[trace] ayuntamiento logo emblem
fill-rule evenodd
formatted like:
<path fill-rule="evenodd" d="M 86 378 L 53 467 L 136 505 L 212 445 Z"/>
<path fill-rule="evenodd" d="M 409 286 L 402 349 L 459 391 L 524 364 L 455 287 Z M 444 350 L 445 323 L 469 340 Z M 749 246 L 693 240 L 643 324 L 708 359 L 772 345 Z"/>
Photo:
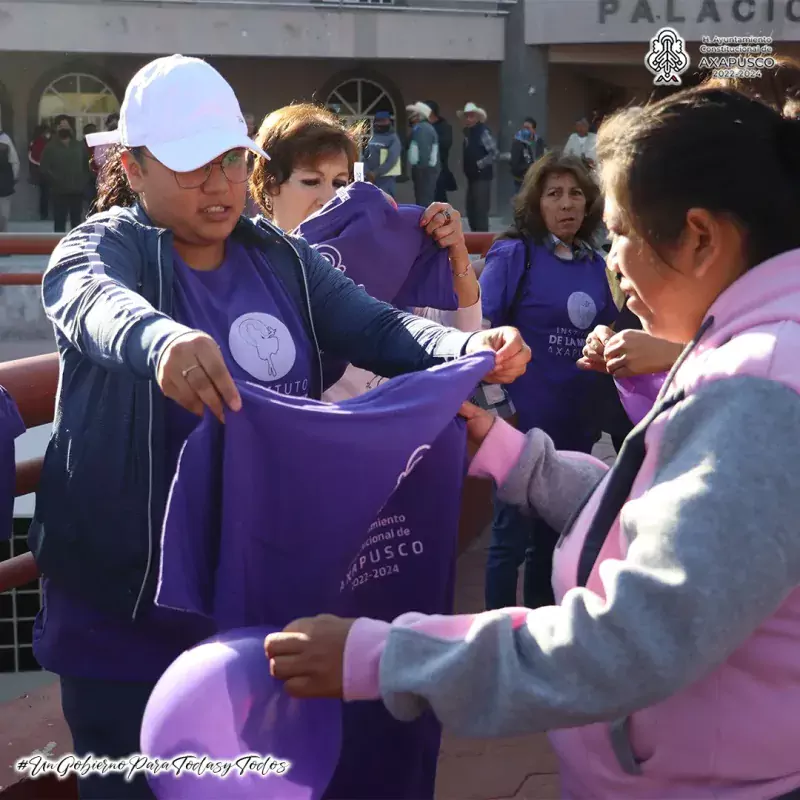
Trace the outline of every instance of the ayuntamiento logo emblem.
<path fill-rule="evenodd" d="M 654 76 L 654 86 L 682 86 L 681 76 L 686 72 L 690 65 L 690 61 L 686 48 L 686 41 L 674 28 L 666 27 L 660 29 L 650 41 L 650 48 L 645 58 L 645 66 Z"/>

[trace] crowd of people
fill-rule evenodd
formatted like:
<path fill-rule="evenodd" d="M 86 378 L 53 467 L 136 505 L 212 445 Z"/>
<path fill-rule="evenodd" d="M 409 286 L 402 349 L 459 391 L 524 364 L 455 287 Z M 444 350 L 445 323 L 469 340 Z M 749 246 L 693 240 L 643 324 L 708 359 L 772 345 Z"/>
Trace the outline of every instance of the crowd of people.
<path fill-rule="evenodd" d="M 207 411 L 223 423 L 241 409 L 240 380 L 292 395 L 338 403 L 370 393 L 378 380 L 421 371 L 479 353 L 494 354 L 483 384 L 487 404 L 466 402 L 460 412 L 475 452 L 468 470 L 496 486 L 484 613 L 466 616 L 406 614 L 390 619 L 319 617 L 297 619 L 263 643 L 270 669 L 291 695 L 378 704 L 399 721 L 431 714 L 450 731 L 464 736 L 502 736 L 547 731 L 559 758 L 564 797 L 764 799 L 800 797 L 800 725 L 794 706 L 800 684 L 800 504 L 792 481 L 800 469 L 800 442 L 791 432 L 800 420 L 800 236 L 800 124 L 787 110 L 799 73 L 788 61 L 763 85 L 717 81 L 614 113 L 593 133 L 582 119 L 563 152 L 547 149 L 528 118 L 514 141 L 511 166 L 518 185 L 512 225 L 497 237 L 478 275 L 465 246 L 461 215 L 447 201 L 452 129 L 432 101 L 411 105 L 408 159 L 419 207 L 414 225 L 447 254 L 450 307 L 398 307 L 375 299 L 299 234 L 353 189 L 356 163 L 362 157 L 376 202 L 391 203 L 402 153 L 389 116 L 378 115 L 369 145 L 361 152 L 358 134 L 325 108 L 299 103 L 274 111 L 259 124 L 245 118 L 229 84 L 204 61 L 174 56 L 146 65 L 132 80 L 117 125 L 86 137 L 99 171 L 91 225 L 79 225 L 59 243 L 43 279 L 42 302 L 56 333 L 61 370 L 53 437 L 46 454 L 30 540 L 45 581 L 33 648 L 40 665 L 60 675 L 63 709 L 77 752 L 118 758 L 137 751 L 144 708 L 161 674 L 180 654 L 213 633 L 209 624 L 156 602 L 161 531 L 173 478 L 184 444 Z M 488 229 L 488 195 L 498 151 L 481 108 L 463 108 L 467 217 L 471 230 Z M 81 798 L 152 797 L 145 779 L 106 774 L 80 778 Z M 238 323 L 254 310 L 273 321 L 252 344 L 267 370 L 255 372 L 239 354 Z M 619 391 L 622 382 L 657 376 L 658 389 L 635 419 Z M 44 173 L 69 160 L 74 136 L 59 122 L 57 140 L 36 153 Z M 590 455 L 603 431 L 612 434 L 619 453 L 612 469 Z M 277 325 L 293 342 L 291 364 L 275 372 L 273 361 Z M 383 267 L 383 248 L 365 243 L 359 254 L 374 271 Z M 518 607 L 517 574 L 524 561 L 523 607 Z M 601 229 L 611 236 L 608 254 L 595 245 Z M 313 485 L 295 500 L 313 503 Z M 76 179 L 61 198 L 78 194 Z"/>

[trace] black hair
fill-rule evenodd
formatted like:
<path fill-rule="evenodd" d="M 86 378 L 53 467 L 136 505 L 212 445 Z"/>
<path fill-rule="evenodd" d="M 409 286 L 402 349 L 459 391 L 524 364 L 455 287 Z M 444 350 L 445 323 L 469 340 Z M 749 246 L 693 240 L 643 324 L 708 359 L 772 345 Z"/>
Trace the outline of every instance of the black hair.
<path fill-rule="evenodd" d="M 523 124 L 525 123 L 529 123 L 535 128 L 537 127 L 537 123 L 536 119 L 530 116 L 524 118 Z"/>
<path fill-rule="evenodd" d="M 736 221 L 745 233 L 747 267 L 752 267 L 784 251 L 800 248 L 800 120 L 784 119 L 779 111 L 751 95 L 736 90 L 700 86 L 674 94 L 643 107 L 625 109 L 608 118 L 599 129 L 597 148 L 606 192 L 615 198 L 632 228 L 664 258 L 664 249 L 677 242 L 685 227 L 687 209 L 702 208 Z"/>

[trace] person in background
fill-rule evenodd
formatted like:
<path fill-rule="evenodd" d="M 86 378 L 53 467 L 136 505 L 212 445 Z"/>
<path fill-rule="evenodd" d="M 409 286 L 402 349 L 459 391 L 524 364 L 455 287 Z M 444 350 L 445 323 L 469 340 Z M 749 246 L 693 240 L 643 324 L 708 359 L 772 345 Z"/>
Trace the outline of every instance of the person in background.
<path fill-rule="evenodd" d="M 435 192 L 440 163 L 438 137 L 435 129 L 429 120 L 433 110 L 424 103 L 418 102 L 407 107 L 408 119 L 411 130 L 407 161 L 410 166 L 416 204 L 426 208 L 434 202 Z"/>
<path fill-rule="evenodd" d="M 15 193 L 20 169 L 20 163 L 18 154 L 10 136 L 0 126 L 0 233 L 7 231 L 11 213 L 12 199 Z"/>
<path fill-rule="evenodd" d="M 84 220 L 83 207 L 87 183 L 91 176 L 89 160 L 85 144 L 77 140 L 69 118 L 61 115 L 56 122 L 56 136 L 46 147 L 42 155 L 41 170 L 50 186 L 53 205 L 55 232 L 67 232 L 67 217 L 72 228 L 76 227 Z"/>
<path fill-rule="evenodd" d="M 50 198 L 49 187 L 41 171 L 41 160 L 44 150 L 51 138 L 51 132 L 48 125 L 40 124 L 35 128 L 33 137 L 28 148 L 29 176 L 29 182 L 38 187 L 39 203 L 38 207 L 40 220 L 45 221 L 49 216 Z"/>
<path fill-rule="evenodd" d="M 568 139 L 564 149 L 564 155 L 573 156 L 581 159 L 586 167 L 591 170 L 595 169 L 597 163 L 596 146 L 597 134 L 590 132 L 590 127 L 586 118 L 582 118 L 575 123 L 575 131 Z"/>
<path fill-rule="evenodd" d="M 437 134 L 439 145 L 440 171 L 437 180 L 434 198 L 435 202 L 448 203 L 447 193 L 458 190 L 455 178 L 449 166 L 449 159 L 453 141 L 453 129 L 449 121 L 440 116 L 440 108 L 437 101 L 424 101 L 427 106 L 431 108 L 432 112 L 430 120 Z"/>
<path fill-rule="evenodd" d="M 601 219 L 602 207 L 599 188 L 580 160 L 548 152 L 531 167 L 516 198 L 513 224 L 491 247 L 480 279 L 484 316 L 493 326 L 501 322 L 519 327 L 533 352 L 527 372 L 507 389 L 518 416 L 517 426 L 524 433 L 536 427 L 546 432 L 559 448 L 589 454 L 602 431 L 595 404 L 601 382 L 611 379 L 579 369 L 577 365 L 588 335 L 598 324 L 611 325 L 619 314 L 608 282 L 605 258 L 588 244 Z M 516 508 L 496 498 L 486 570 L 486 609 L 516 606 L 518 568 L 525 562 L 523 589 L 524 605 L 533 608 L 553 603 L 551 576 L 553 550 L 560 534 L 539 517 L 532 521 Z"/>
<path fill-rule="evenodd" d="M 464 122 L 463 169 L 467 180 L 466 215 L 471 231 L 476 232 L 489 232 L 489 217 L 491 206 L 491 191 L 494 174 L 494 163 L 498 155 L 498 148 L 495 140 L 486 124 L 487 116 L 485 111 L 470 101 L 458 114 Z"/>
<path fill-rule="evenodd" d="M 366 172 L 369 180 L 394 199 L 396 192 L 396 179 L 402 172 L 402 145 L 398 136 L 394 129 L 391 113 L 387 111 L 377 111 L 374 117 L 372 135 L 365 149 L 364 159 Z"/>
<path fill-rule="evenodd" d="M 156 606 L 161 528 L 170 487 L 182 445 L 208 411 L 222 422 L 242 408 L 236 380 L 319 400 L 323 387 L 321 350 L 390 375 L 421 370 L 479 350 L 499 350 L 491 379 L 512 380 L 523 370 L 528 355 L 515 330 L 462 333 L 404 313 L 371 298 L 303 240 L 243 217 L 249 174 L 247 150 L 268 158 L 250 139 L 231 85 L 205 61 L 174 55 L 145 64 L 127 87 L 118 131 L 99 133 L 88 143 L 114 145 L 101 174 L 97 215 L 62 240 L 52 255 L 42 283 L 43 306 L 56 331 L 61 373 L 53 433 L 45 458 L 29 540 L 44 581 L 42 610 L 36 621 L 33 650 L 41 666 L 61 676 L 61 703 L 77 754 L 118 759 L 139 751 L 142 715 L 155 683 L 179 654 L 215 632 L 206 619 Z M 291 355 L 272 378 L 265 378 L 260 360 L 241 332 L 245 314 L 269 321 L 292 346 Z M 116 772 L 84 775 L 79 779 L 81 799 L 152 798 L 143 772 L 130 781 Z"/>
<path fill-rule="evenodd" d="M 251 113 L 246 113 L 244 116 L 245 123 L 247 127 L 247 134 L 250 139 L 254 139 L 256 135 L 257 131 L 256 120 L 255 116 Z"/>
<path fill-rule="evenodd" d="M 800 793 L 800 557 L 798 476 L 800 467 L 800 231 L 800 122 L 781 118 L 779 111 L 740 93 L 701 86 L 609 117 L 600 130 L 598 147 L 613 245 L 610 258 L 646 331 L 676 342 L 690 342 L 653 417 L 631 437 L 612 470 L 592 458 L 557 451 L 539 430 L 525 437 L 479 412 L 465 408 L 472 437 L 484 445 L 472 463 L 472 472 L 494 477 L 513 502 L 548 513 L 565 533 L 553 575 L 560 605 L 544 609 L 444 618 L 407 615 L 392 624 L 327 617 L 293 622 L 265 642 L 271 672 L 294 697 L 381 698 L 394 717 L 409 721 L 431 708 L 455 737 L 519 736 L 547 730 L 559 760 L 563 798 L 767 800 L 797 800 Z"/>
<path fill-rule="evenodd" d="M 109 146 L 104 145 L 91 148 L 92 152 L 93 166 L 97 169 L 98 175 L 105 162 Z M 119 122 L 119 114 L 114 113 L 108 116 L 105 121 L 105 131 L 113 131 L 117 129 Z"/>
<path fill-rule="evenodd" d="M 527 117 L 524 121 L 522 127 L 516 134 L 512 144 L 510 166 L 516 192 L 520 191 L 527 170 L 533 163 L 544 155 L 545 149 L 545 142 L 536 132 L 537 124 L 535 118 Z"/>

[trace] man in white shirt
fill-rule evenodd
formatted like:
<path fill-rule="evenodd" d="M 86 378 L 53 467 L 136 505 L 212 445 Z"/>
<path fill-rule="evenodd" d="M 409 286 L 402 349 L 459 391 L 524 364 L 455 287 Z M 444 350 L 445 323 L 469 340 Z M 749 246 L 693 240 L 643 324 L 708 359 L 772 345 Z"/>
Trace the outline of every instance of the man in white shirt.
<path fill-rule="evenodd" d="M 576 122 L 575 131 L 569 138 L 564 149 L 564 154 L 574 156 L 583 160 L 587 167 L 591 170 L 595 169 L 597 159 L 596 154 L 596 134 L 589 131 L 590 126 L 586 119 L 582 118 Z"/>

